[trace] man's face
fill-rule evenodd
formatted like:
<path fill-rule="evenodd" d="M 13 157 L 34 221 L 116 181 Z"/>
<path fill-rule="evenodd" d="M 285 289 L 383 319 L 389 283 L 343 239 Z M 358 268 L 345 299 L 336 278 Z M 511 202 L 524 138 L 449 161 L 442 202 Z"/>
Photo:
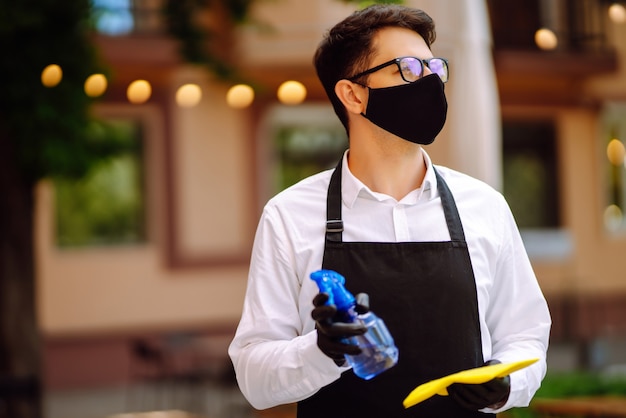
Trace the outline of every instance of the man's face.
<path fill-rule="evenodd" d="M 422 37 L 414 31 L 404 28 L 390 27 L 379 30 L 374 39 L 373 45 L 375 53 L 370 60 L 368 68 L 372 68 L 395 58 L 406 56 L 411 56 L 423 59 L 432 58 L 433 56 L 431 51 Z M 398 65 L 391 65 L 369 75 L 367 85 L 371 88 L 378 88 L 394 86 L 406 83 L 403 79 L 398 69 Z M 432 72 L 424 65 L 424 77 Z"/>

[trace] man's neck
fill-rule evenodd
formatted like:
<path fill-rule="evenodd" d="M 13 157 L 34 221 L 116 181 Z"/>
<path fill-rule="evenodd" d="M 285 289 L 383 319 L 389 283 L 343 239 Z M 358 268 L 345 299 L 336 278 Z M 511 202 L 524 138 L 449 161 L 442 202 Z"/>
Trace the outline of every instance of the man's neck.
<path fill-rule="evenodd" d="M 426 172 L 426 166 L 421 147 L 406 141 L 397 139 L 395 143 L 393 139 L 385 138 L 389 143 L 377 143 L 371 144 L 355 143 L 351 142 L 350 151 L 348 155 L 348 162 L 351 172 L 361 181 L 373 191 L 391 196 L 399 201 L 409 193 L 421 186 Z"/>

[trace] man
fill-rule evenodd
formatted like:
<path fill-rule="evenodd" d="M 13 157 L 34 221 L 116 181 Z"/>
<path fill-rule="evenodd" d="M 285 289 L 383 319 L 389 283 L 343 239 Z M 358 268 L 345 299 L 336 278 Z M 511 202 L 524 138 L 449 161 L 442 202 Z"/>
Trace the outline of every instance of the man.
<path fill-rule="evenodd" d="M 314 59 L 319 77 L 349 137 L 349 148 L 335 170 L 325 171 L 304 180 L 272 198 L 264 208 L 255 239 L 242 318 L 229 350 L 242 392 L 253 406 L 260 409 L 298 401 L 298 417 L 477 417 L 528 404 L 545 374 L 550 317 L 509 208 L 501 195 L 486 184 L 445 167 L 434 166 L 422 146 L 432 142 L 445 123 L 447 105 L 443 87 L 449 76 L 447 60 L 433 57 L 430 47 L 435 38 L 434 23 L 424 11 L 393 5 L 376 5 L 354 13 L 331 29 L 319 46 Z M 331 322 L 334 312 L 308 275 L 321 268 L 334 270 L 346 277 L 346 286 L 351 292 L 369 294 L 372 310 L 385 321 L 400 351 L 397 365 L 368 381 L 356 377 L 343 360 L 343 355 L 357 353 L 359 348 L 340 342 L 341 338 L 364 332 L 359 326 Z M 539 361 L 524 370 L 481 384 L 453 384 L 449 389 L 450 396 L 436 396 L 405 410 L 401 402 L 418 384 L 456 372 L 496 362 L 507 362 L 539 357 Z"/>

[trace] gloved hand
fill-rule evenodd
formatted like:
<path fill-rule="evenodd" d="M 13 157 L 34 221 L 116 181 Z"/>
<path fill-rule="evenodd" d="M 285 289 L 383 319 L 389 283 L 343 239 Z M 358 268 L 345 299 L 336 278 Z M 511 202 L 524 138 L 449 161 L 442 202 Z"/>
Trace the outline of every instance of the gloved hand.
<path fill-rule="evenodd" d="M 336 364 L 341 365 L 345 362 L 344 354 L 353 355 L 357 355 L 361 353 L 361 349 L 356 345 L 344 343 L 341 340 L 345 338 L 364 334 L 367 330 L 361 323 L 355 323 L 337 322 L 334 318 L 337 313 L 336 305 L 325 305 L 329 297 L 327 293 L 318 293 L 313 300 L 314 308 L 311 313 L 312 317 L 315 321 L 318 336 L 317 341 L 317 345 L 323 353 L 334 360 Z M 356 295 L 356 311 L 360 314 L 367 312 L 369 309 L 369 296 L 364 293 Z"/>
<path fill-rule="evenodd" d="M 495 409 L 502 407 L 508 399 L 510 392 L 510 375 L 500 378 L 496 378 L 481 384 L 472 384 L 454 383 L 448 387 L 448 392 L 451 397 L 464 408 L 471 410 L 479 410 L 488 407 Z M 488 365 L 502 363 L 497 360 L 490 360 L 483 365 Z"/>

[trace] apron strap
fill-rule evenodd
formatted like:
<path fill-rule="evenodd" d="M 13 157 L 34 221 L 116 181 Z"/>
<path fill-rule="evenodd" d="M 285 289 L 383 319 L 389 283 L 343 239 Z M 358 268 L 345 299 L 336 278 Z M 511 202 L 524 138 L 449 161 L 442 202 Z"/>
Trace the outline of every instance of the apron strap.
<path fill-rule="evenodd" d="M 437 186 L 440 196 L 445 216 L 451 239 L 451 241 L 464 242 L 465 240 L 464 232 L 456 204 L 451 192 L 447 184 L 433 165 L 433 170 L 435 171 L 437 182 Z"/>
<path fill-rule="evenodd" d="M 327 196 L 327 209 L 326 240 L 333 242 L 342 242 L 343 223 L 341 213 L 341 189 L 342 159 L 340 159 L 332 175 L 328 189 Z M 451 239 L 451 241 L 464 242 L 465 238 L 463 228 L 455 201 L 447 184 L 433 165 L 433 169 L 436 175 L 438 191 L 440 195 L 446 221 Z"/>
<path fill-rule="evenodd" d="M 327 212 L 326 235 L 326 240 L 334 242 L 342 242 L 343 223 L 341 215 L 341 210 L 342 206 L 341 201 L 341 185 L 342 159 L 340 159 L 337 166 L 332 174 L 327 194 Z"/>

